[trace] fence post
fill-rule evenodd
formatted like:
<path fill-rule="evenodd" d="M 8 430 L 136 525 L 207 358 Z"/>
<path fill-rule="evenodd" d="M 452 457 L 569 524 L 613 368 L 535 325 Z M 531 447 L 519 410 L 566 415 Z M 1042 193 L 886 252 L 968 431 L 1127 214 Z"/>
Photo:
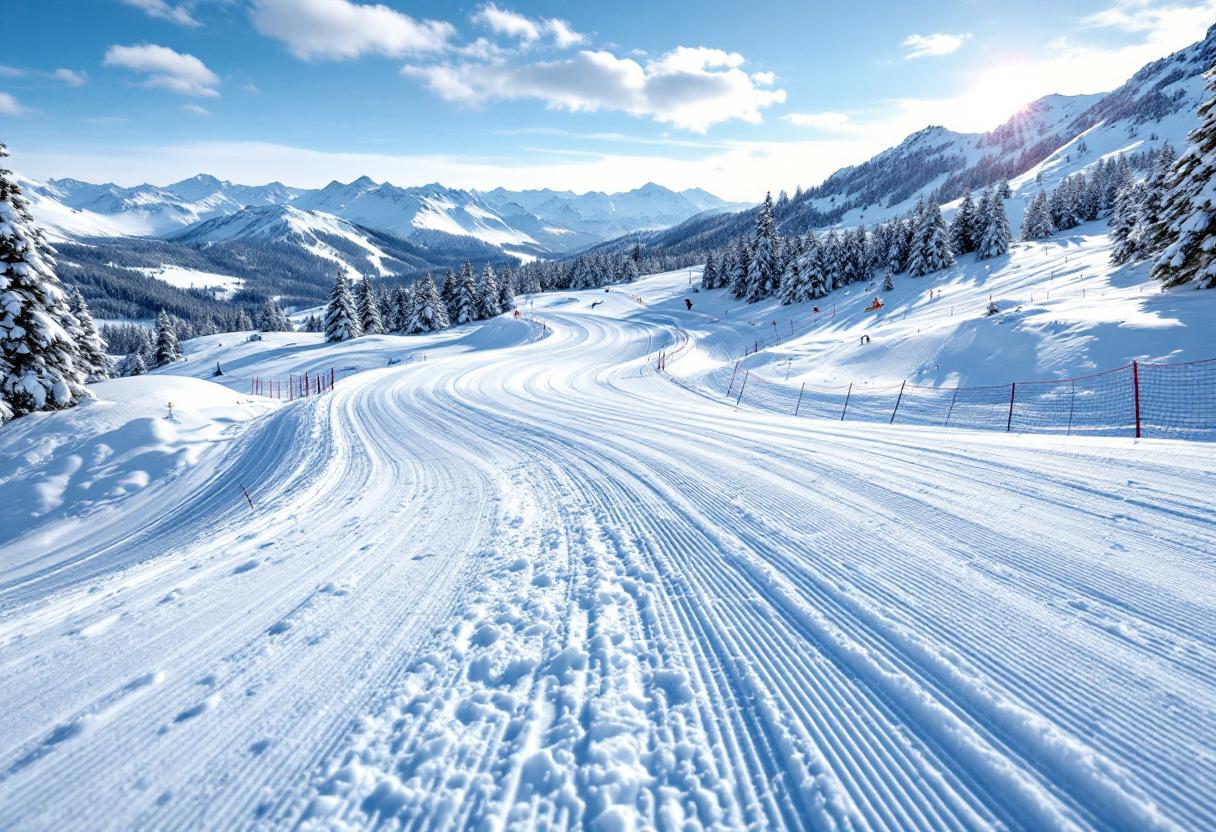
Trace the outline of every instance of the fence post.
<path fill-rule="evenodd" d="M 851 394 L 852 383 L 850 383 L 846 394 L 846 398 L 842 412 L 841 421 L 843 422 L 845 420 L 845 416 L 847 412 L 847 409 Z"/>
<path fill-rule="evenodd" d="M 1007 432 L 1010 432 L 1011 428 L 1011 424 L 1016 388 L 1016 382 L 1011 383 L 1011 393 L 1008 416 L 1007 419 Z"/>
<path fill-rule="evenodd" d="M 733 388 L 733 382 L 736 376 L 739 363 L 739 361 L 736 361 L 733 369 L 731 381 L 726 392 L 727 397 Z"/>
<path fill-rule="evenodd" d="M 1136 438 L 1141 438 L 1140 394 L 1138 380 L 1138 362 L 1134 361 L 1132 366 L 1133 370 L 1134 404 L 1135 403 Z"/>
<path fill-rule="evenodd" d="M 797 416 L 800 408 L 800 403 L 804 393 L 805 389 L 805 382 L 801 385 L 799 397 L 797 401 L 795 410 L 794 415 Z"/>
<path fill-rule="evenodd" d="M 893 424 L 896 415 L 899 407 L 906 384 L 906 379 L 901 384 L 900 391 L 898 395 L 896 404 L 888 424 Z"/>
<path fill-rule="evenodd" d="M 737 410 L 739 405 L 741 401 L 742 396 L 745 389 L 749 374 L 747 370 L 745 370 L 745 377 L 741 385 L 741 389 L 737 399 L 736 406 L 735 410 Z"/>
<path fill-rule="evenodd" d="M 955 388 L 951 403 L 944 425 L 944 427 L 948 427 L 949 421 L 952 415 L 952 411 L 957 399 L 958 388 Z"/>

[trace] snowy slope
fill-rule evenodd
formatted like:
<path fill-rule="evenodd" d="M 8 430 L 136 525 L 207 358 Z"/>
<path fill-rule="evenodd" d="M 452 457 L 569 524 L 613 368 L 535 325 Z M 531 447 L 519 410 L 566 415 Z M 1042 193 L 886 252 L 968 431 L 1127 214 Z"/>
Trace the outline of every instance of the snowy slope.
<path fill-rule="evenodd" d="M 387 273 L 381 263 L 388 256 L 354 225 L 330 214 L 301 210 L 289 204 L 246 208 L 233 214 L 198 223 L 174 233 L 167 238 L 172 242 L 203 243 L 233 240 L 296 244 L 321 257 L 344 263 L 349 262 L 335 248 L 335 239 L 361 253 L 366 265 L 357 269 L 360 275 L 381 275 Z"/>
<path fill-rule="evenodd" d="M 31 518 L 22 529 L 0 524 L 0 640 L 7 704 L 0 712 L 0 799 L 8 828 L 591 829 L 1201 829 L 1216 826 L 1216 648 L 1209 626 L 1216 609 L 1216 516 L 1202 487 L 1216 467 L 1216 444 L 1026 436 L 813 421 L 729 406 L 652 373 L 650 356 L 680 341 L 703 363 L 740 347 L 753 327 L 736 312 L 716 322 L 699 314 L 712 293 L 688 294 L 687 272 L 613 290 L 542 296 L 524 308 L 544 320 L 548 338 L 520 337 L 535 326 L 509 318 L 421 339 L 382 337 L 348 345 L 210 342 L 178 371 L 194 374 L 227 354 L 240 373 L 316 369 L 350 350 L 410 350 L 414 358 L 346 377 L 332 394 L 277 408 L 144 496 L 92 516 L 86 534 L 71 515 Z M 85 411 L 47 415 L 26 434 L 0 429 L 0 452 L 16 456 Z M 33 455 L 22 478 L 52 480 L 61 469 Z"/>

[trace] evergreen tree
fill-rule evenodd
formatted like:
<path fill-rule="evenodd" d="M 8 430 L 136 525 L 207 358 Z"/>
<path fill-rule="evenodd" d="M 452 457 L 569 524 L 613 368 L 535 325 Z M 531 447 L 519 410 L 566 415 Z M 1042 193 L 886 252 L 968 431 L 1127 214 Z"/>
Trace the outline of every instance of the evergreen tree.
<path fill-rule="evenodd" d="M 1198 288 L 1216 287 L 1216 246 L 1211 245 L 1216 236 L 1216 182 L 1212 179 L 1216 168 L 1216 95 L 1211 95 L 1198 107 L 1199 125 L 1188 134 L 1188 147 L 1172 168 L 1167 184 L 1169 189 L 1159 218 L 1151 230 L 1151 243 L 1153 250 L 1158 251 L 1151 273 L 1153 278 L 1161 280 L 1165 286 L 1175 286 L 1194 281 Z M 1203 77 L 1208 80 L 1208 89 L 1216 94 L 1216 71 L 1210 69 Z"/>
<path fill-rule="evenodd" d="M 379 303 L 370 283 L 370 279 L 366 277 L 358 283 L 356 290 L 356 307 L 360 328 L 363 335 L 383 334 L 384 330 L 383 322 L 380 312 Z"/>
<path fill-rule="evenodd" d="M 790 263 L 781 281 L 781 287 L 779 293 L 779 298 L 782 305 L 789 305 L 800 301 L 805 290 L 798 259 L 794 258 Z"/>
<path fill-rule="evenodd" d="M 248 331 L 254 329 L 254 324 L 244 308 L 238 310 L 233 323 L 233 327 L 231 331 Z"/>
<path fill-rule="evenodd" d="M 976 244 L 975 234 L 976 220 L 976 209 L 969 190 L 963 197 L 950 228 L 950 244 L 953 251 L 956 255 L 966 254 L 975 250 Z"/>
<path fill-rule="evenodd" d="M 701 288 L 708 290 L 717 289 L 717 263 L 712 250 L 707 254 L 701 284 Z"/>
<path fill-rule="evenodd" d="M 85 300 L 77 287 L 72 292 L 69 299 L 69 308 L 76 321 L 77 330 L 73 335 L 79 352 L 80 364 L 79 368 L 86 376 L 86 382 L 94 382 L 109 379 L 113 371 L 112 363 L 108 353 L 108 347 L 99 332 Z"/>
<path fill-rule="evenodd" d="M 330 300 L 327 306 L 325 320 L 325 341 L 332 343 L 350 340 L 358 337 L 362 334 L 357 310 L 345 274 L 345 270 L 340 268 L 333 287 Z"/>
<path fill-rule="evenodd" d="M 982 231 L 977 250 L 977 259 L 986 259 L 1007 254 L 1009 247 L 1011 232 L 1003 200 L 995 189 L 988 198 L 987 212 L 982 221 Z"/>
<path fill-rule="evenodd" d="M 752 244 L 752 255 L 748 265 L 746 299 L 750 304 L 771 296 L 777 288 L 777 235 L 770 192 L 763 204 L 757 217 Z"/>
<path fill-rule="evenodd" d="M 259 315 L 258 328 L 264 332 L 289 332 L 294 330 L 289 318 L 277 305 L 273 299 L 268 299 L 263 305 Z"/>
<path fill-rule="evenodd" d="M 457 307 L 459 281 L 453 269 L 447 268 L 442 286 L 440 290 L 440 296 L 448 315 L 451 320 L 455 320 L 455 311 Z M 471 265 L 467 261 L 465 265 L 469 268 L 471 275 Z"/>
<path fill-rule="evenodd" d="M 740 240 L 732 264 L 731 279 L 729 289 L 732 298 L 741 299 L 747 296 L 751 254 L 746 240 Z"/>
<path fill-rule="evenodd" d="M 490 319 L 500 314 L 499 295 L 495 273 L 491 265 L 487 263 L 484 268 L 477 286 L 477 306 L 479 319 Z"/>
<path fill-rule="evenodd" d="M 1027 208 L 1023 218 L 1021 230 L 1021 240 L 1026 241 L 1041 241 L 1050 238 L 1056 231 L 1051 221 L 1047 195 L 1041 188 Z"/>
<path fill-rule="evenodd" d="M 409 334 L 416 334 L 439 331 L 448 328 L 450 324 L 446 314 L 446 310 L 429 272 L 424 272 L 422 277 L 413 286 L 412 318 L 408 328 Z"/>
<path fill-rule="evenodd" d="M 885 278 L 882 287 L 883 291 L 888 292 L 894 290 L 894 284 L 892 274 L 888 269 L 885 273 Z"/>
<path fill-rule="evenodd" d="M 499 271 L 497 282 L 499 294 L 499 308 L 502 313 L 514 310 L 516 305 L 516 284 L 515 277 L 509 264 L 503 266 Z"/>
<path fill-rule="evenodd" d="M 392 314 L 389 319 L 391 331 L 400 334 L 407 334 L 413 319 L 413 288 L 399 285 L 394 288 L 391 299 Z"/>
<path fill-rule="evenodd" d="M 914 221 L 914 234 L 908 268 L 910 276 L 917 277 L 949 267 L 955 264 L 949 241 L 949 232 L 935 198 L 932 196 L 922 204 L 918 200 L 918 208 Z"/>
<path fill-rule="evenodd" d="M 168 314 L 162 308 L 158 315 L 156 329 L 156 348 L 155 365 L 157 368 L 167 366 L 180 360 L 182 356 L 177 336 Z"/>
<path fill-rule="evenodd" d="M 124 377 L 143 375 L 147 373 L 147 365 L 141 352 L 137 349 L 134 349 L 122 359 L 118 368 L 119 374 Z"/>
<path fill-rule="evenodd" d="M 456 296 L 455 315 L 451 320 L 453 324 L 464 324 L 478 319 L 479 313 L 477 286 L 472 273 L 471 265 L 467 260 L 461 271 Z"/>
<path fill-rule="evenodd" d="M 1142 210 L 1145 193 L 1144 183 L 1130 182 L 1117 195 L 1114 209 L 1108 222 L 1111 228 L 1112 245 L 1111 258 L 1112 265 L 1120 265 L 1142 259 L 1147 253 L 1141 251 L 1141 238 L 1136 232 L 1142 224 Z"/>
<path fill-rule="evenodd" d="M 0 421 L 39 410 L 71 407 L 90 395 L 84 386 L 85 375 L 77 345 L 62 323 L 72 319 L 66 297 L 53 270 L 52 251 L 35 225 L 14 175 L 2 165 L 9 152 L 0 143 L 0 316 Z"/>

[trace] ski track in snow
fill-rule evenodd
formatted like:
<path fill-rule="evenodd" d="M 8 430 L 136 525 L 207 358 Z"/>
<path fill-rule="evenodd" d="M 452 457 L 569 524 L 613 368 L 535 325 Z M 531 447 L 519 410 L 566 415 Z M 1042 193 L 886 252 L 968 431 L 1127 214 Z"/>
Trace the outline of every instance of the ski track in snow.
<path fill-rule="evenodd" d="M 598 314 L 555 302 L 544 314 L 554 334 L 536 343 L 410 363 L 345 379 L 333 394 L 287 406 L 255 422 L 219 454 L 58 545 L 75 548 L 59 567 L 0 588 L 0 801 L 7 829 L 893 829 L 1196 829 L 1216 827 L 1216 636 L 1213 632 L 1215 524 L 1206 486 L 1216 449 L 1204 443 L 1026 437 L 811 421 L 767 413 L 736 412 L 643 370 L 648 347 L 684 338 L 671 319 L 615 294 Z M 239 481 L 255 496 L 256 512 L 233 493 Z"/>

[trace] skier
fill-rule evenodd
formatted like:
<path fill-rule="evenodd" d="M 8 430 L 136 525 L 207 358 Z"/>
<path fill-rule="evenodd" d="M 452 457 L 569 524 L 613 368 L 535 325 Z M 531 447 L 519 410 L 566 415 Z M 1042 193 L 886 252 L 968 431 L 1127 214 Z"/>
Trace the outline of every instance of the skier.
<path fill-rule="evenodd" d="M 686 303 L 687 310 L 691 311 L 692 307 L 692 303 L 691 300 L 686 298 L 684 302 Z"/>
<path fill-rule="evenodd" d="M 520 313 L 518 309 L 515 309 L 514 314 L 514 318 L 517 319 L 520 317 Z"/>

